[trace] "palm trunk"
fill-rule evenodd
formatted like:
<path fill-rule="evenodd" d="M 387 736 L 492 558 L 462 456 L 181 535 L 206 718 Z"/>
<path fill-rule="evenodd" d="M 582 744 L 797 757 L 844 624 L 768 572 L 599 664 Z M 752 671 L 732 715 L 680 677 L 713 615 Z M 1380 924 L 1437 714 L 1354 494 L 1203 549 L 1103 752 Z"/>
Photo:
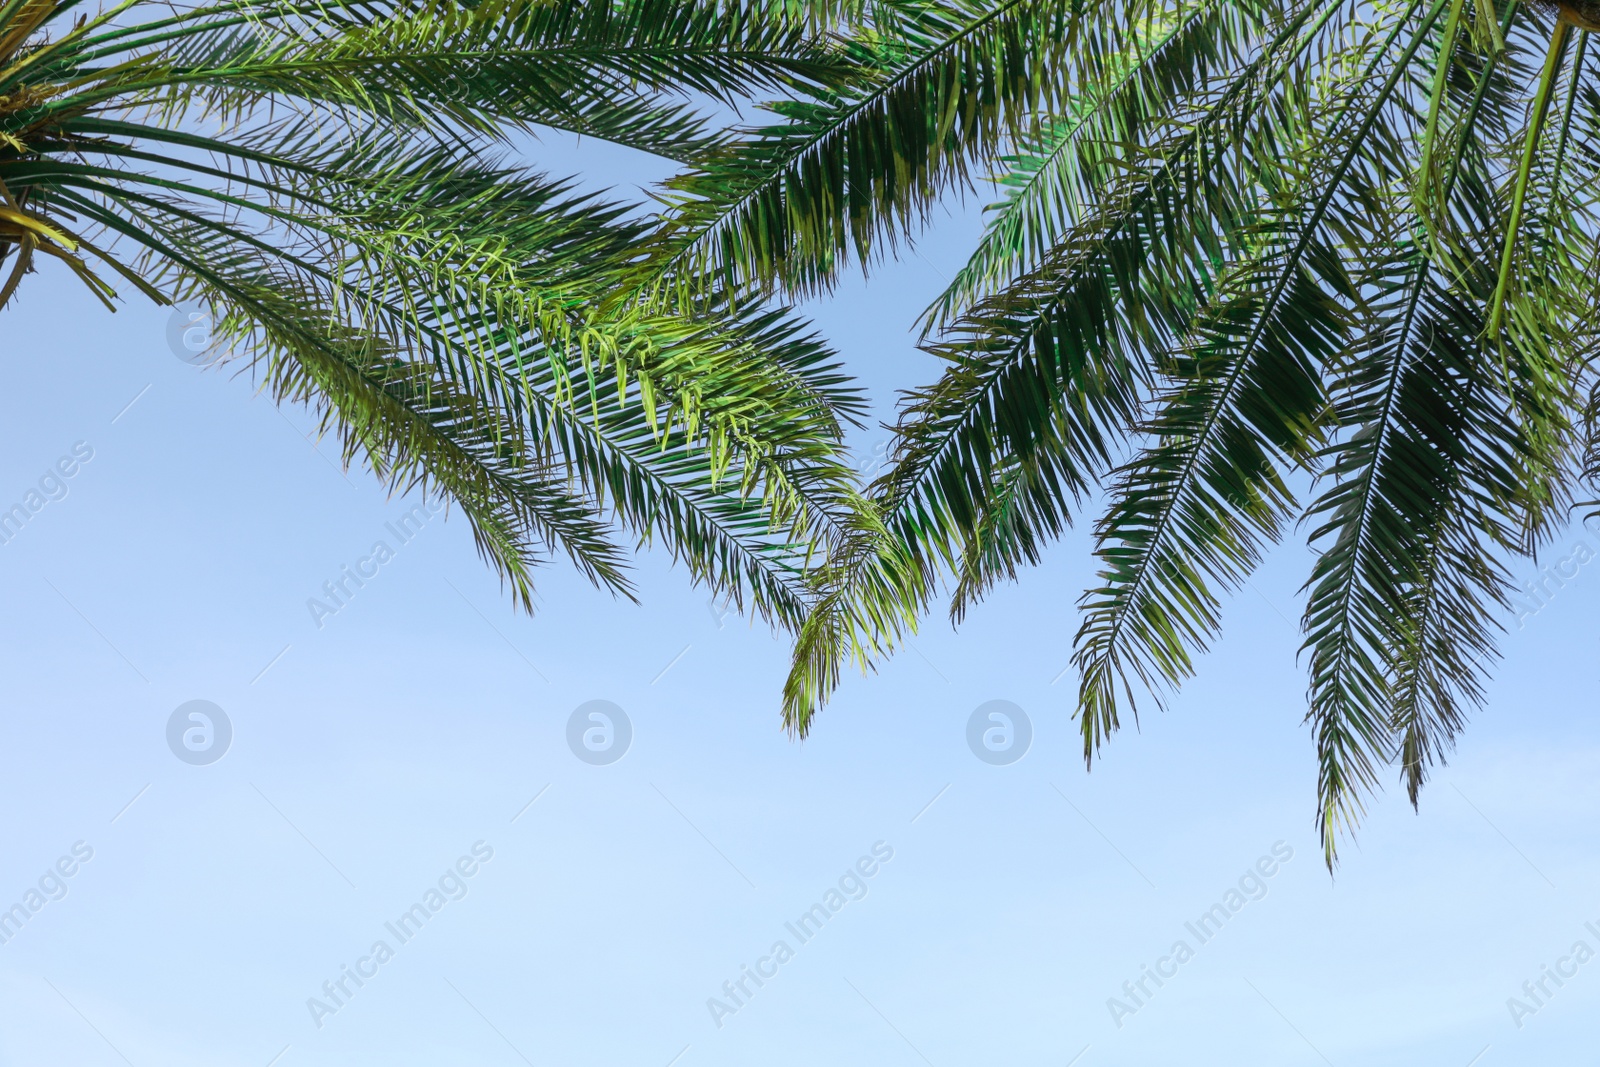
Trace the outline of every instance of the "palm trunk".
<path fill-rule="evenodd" d="M 1600 0 L 1557 0 L 1561 19 L 1574 26 L 1585 30 L 1600 32 Z"/>

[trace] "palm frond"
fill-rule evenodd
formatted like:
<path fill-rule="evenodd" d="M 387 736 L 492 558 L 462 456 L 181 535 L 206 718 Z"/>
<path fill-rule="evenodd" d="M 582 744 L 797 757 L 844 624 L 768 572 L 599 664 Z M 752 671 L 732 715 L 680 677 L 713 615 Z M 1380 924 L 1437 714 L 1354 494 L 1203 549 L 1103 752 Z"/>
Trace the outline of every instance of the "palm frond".
<path fill-rule="evenodd" d="M 863 74 L 847 87 L 771 104 L 781 122 L 744 131 L 739 142 L 668 183 L 669 216 L 656 271 L 808 294 L 829 288 L 839 268 L 853 256 L 865 265 L 897 243 L 901 231 L 916 228 L 941 193 L 965 185 L 973 161 L 990 158 L 1035 109 L 1052 103 L 1057 94 L 1054 74 L 1072 37 L 1071 5 L 1063 0 L 1000 0 L 992 5 L 966 0 L 885 0 L 872 8 L 875 17 L 852 40 Z"/>

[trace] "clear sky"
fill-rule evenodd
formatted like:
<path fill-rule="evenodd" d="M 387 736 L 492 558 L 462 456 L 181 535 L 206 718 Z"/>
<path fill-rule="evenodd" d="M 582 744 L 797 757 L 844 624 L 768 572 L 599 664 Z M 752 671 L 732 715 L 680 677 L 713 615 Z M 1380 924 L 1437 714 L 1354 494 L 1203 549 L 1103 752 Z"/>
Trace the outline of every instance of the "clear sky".
<path fill-rule="evenodd" d="M 1600 563 L 1587 563 L 1544 609 L 1511 628 L 1489 702 L 1413 813 L 1392 782 L 1331 880 L 1318 857 L 1297 619 L 1308 550 L 1285 545 L 1226 611 L 1226 634 L 1170 709 L 1129 725 L 1086 775 L 1072 717 L 1074 602 L 1093 572 L 1082 530 L 952 629 L 941 612 L 875 677 L 850 677 L 804 745 L 778 729 L 785 642 L 715 608 L 656 552 L 639 559 L 640 606 L 611 600 L 556 563 L 544 572 L 537 615 L 515 615 L 457 515 L 416 516 L 406 540 L 391 530 L 413 506 L 313 445 L 304 411 L 275 409 L 248 380 L 181 362 L 168 345 L 168 313 L 134 301 L 112 316 L 48 262 L 4 314 L 0 359 L 0 507 L 40 505 L 0 549 L 3 703 L 0 842 L 0 934 L 0 1065 L 304 1067 L 315 1064 L 699 1067 L 1234 1064 L 1489 1067 L 1592 1059 L 1600 991 L 1600 930 L 1600 865 L 1596 859 Z M 976 231 L 978 203 L 956 204 L 910 258 L 812 310 L 886 418 L 900 389 L 934 373 L 908 329 Z M 991 700 L 1021 708 L 1033 735 L 1021 760 L 983 761 L 968 747 L 969 719 Z M 540 149 L 561 169 L 580 157 L 598 185 L 647 176 L 638 161 L 590 145 Z M 603 763 L 606 722 L 582 716 L 569 746 L 569 720 L 590 700 L 622 708 L 632 735 L 623 758 Z M 222 758 L 208 764 L 204 721 L 173 713 L 196 699 L 220 707 L 233 733 Z M 372 575 L 333 612 L 307 609 L 348 566 Z"/>

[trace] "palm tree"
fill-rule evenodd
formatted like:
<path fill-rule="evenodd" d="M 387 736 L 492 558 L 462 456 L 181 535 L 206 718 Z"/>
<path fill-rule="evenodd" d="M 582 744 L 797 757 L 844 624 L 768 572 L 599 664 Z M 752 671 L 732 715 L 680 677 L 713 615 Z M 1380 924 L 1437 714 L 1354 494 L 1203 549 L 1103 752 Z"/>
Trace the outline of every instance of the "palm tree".
<path fill-rule="evenodd" d="M 362 461 L 389 484 L 451 498 L 471 522 L 479 547 L 523 607 L 532 608 L 534 566 L 559 550 L 599 586 L 630 595 L 622 535 L 658 540 L 702 582 L 740 607 L 793 628 L 805 618 L 831 548 L 869 519 L 838 442 L 863 408 L 826 347 L 794 316 L 716 284 L 685 291 L 654 216 L 640 205 L 588 195 L 512 160 L 512 137 L 553 129 L 603 139 L 687 164 L 720 151 L 723 138 L 707 117 L 756 93 L 827 91 L 854 78 L 855 59 L 783 6 L 731 8 L 711 0 L 457 4 L 444 0 L 216 0 L 190 6 L 135 0 L 83 15 L 81 0 L 0 0 L 0 305 L 27 297 L 26 274 L 45 260 L 66 266 L 113 311 L 122 292 L 161 303 L 191 299 L 212 309 L 221 348 L 236 352 L 277 400 L 308 403 L 341 442 L 346 463 Z"/>
<path fill-rule="evenodd" d="M 891 467 L 873 486 L 887 533 L 865 530 L 842 554 L 801 633 L 783 710 L 790 729 L 804 735 L 850 658 L 867 665 L 892 649 L 946 582 L 954 621 L 998 580 L 1013 577 L 1092 505 L 1100 577 L 1083 596 L 1074 650 L 1085 761 L 1147 700 L 1159 707 L 1218 631 L 1220 597 L 1245 583 L 1267 549 L 1299 529 L 1317 555 L 1303 590 L 1308 713 L 1318 763 L 1317 816 L 1328 863 L 1392 764 L 1413 800 L 1478 701 L 1512 589 L 1507 564 L 1546 545 L 1599 467 L 1593 360 L 1600 337 L 1600 59 L 1588 45 L 1600 11 L 1585 0 L 1072 0 L 871 0 L 843 17 L 866 72 L 847 88 L 795 105 L 677 182 L 676 224 L 699 233 L 700 280 L 795 295 L 825 290 L 852 259 L 868 267 L 911 239 L 941 197 L 987 176 L 1002 192 L 970 261 L 925 312 L 922 344 L 944 362 L 940 378 L 904 397 Z"/>

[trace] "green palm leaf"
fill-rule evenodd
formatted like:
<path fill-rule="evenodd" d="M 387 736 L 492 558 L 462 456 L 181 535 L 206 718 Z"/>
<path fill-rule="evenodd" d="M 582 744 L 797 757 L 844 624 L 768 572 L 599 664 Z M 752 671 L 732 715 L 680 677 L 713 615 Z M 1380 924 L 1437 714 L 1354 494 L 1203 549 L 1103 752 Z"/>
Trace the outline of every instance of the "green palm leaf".
<path fill-rule="evenodd" d="M 520 606 L 531 607 L 533 564 L 559 551 L 602 587 L 629 593 L 617 532 L 662 541 L 696 579 L 774 622 L 798 628 L 817 589 L 813 574 L 867 510 L 842 459 L 841 434 L 861 405 L 824 346 L 785 312 L 749 307 L 718 288 L 644 307 L 617 301 L 656 225 L 638 206 L 573 195 L 569 184 L 502 161 L 511 134 L 551 127 L 599 136 L 687 161 L 724 143 L 703 105 L 735 103 L 757 92 L 812 92 L 843 84 L 858 66 L 827 36 L 806 28 L 829 9 L 629 1 L 621 4 L 223 3 L 176 11 L 132 0 L 108 18 L 67 25 L 75 0 L 9 0 L 0 62 L 0 172 L 7 202 L 0 220 L 0 249 L 13 254 L 5 297 L 13 297 L 36 254 L 64 258 L 110 303 L 116 277 L 157 299 L 198 299 L 213 305 L 231 341 L 281 400 L 310 403 L 357 459 L 396 486 L 416 484 L 457 501 Z"/>

